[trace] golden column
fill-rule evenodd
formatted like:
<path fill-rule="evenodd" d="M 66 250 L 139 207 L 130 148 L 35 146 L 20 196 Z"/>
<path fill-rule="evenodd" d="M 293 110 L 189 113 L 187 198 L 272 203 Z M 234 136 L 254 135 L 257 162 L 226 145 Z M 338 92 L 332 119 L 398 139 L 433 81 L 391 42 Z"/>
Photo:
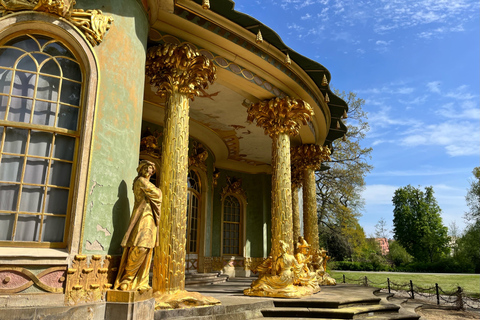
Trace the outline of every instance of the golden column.
<path fill-rule="evenodd" d="M 301 170 L 293 165 L 292 162 L 291 173 L 292 197 L 292 212 L 293 234 L 293 242 L 294 248 L 301 234 L 300 214 L 299 199 L 298 192 L 302 185 L 302 181 Z M 291 151 L 292 154 L 293 147 Z"/>
<path fill-rule="evenodd" d="M 258 102 L 249 107 L 247 121 L 251 122 L 256 121 L 257 126 L 263 127 L 264 131 L 272 138 L 272 235 L 272 246 L 270 255 L 272 259 L 261 273 L 267 276 L 261 276 L 258 281 L 254 281 L 249 289 L 244 290 L 245 295 L 287 297 L 297 297 L 314 292 L 317 288 L 313 284 L 311 289 L 306 290 L 294 285 L 294 278 L 298 276 L 294 270 L 293 253 L 291 173 L 290 146 L 290 136 L 298 135 L 301 123 L 305 125 L 313 114 L 313 109 L 303 100 L 286 97 L 284 98 L 275 98 L 271 100 Z"/>
<path fill-rule="evenodd" d="M 160 174 L 160 188 L 163 194 L 159 231 L 159 246 L 155 249 L 154 260 L 153 287 L 157 301 L 157 308 L 171 308 L 167 301 L 173 300 L 179 302 L 187 293 L 185 289 L 186 219 L 187 195 L 188 154 L 189 128 L 189 101 L 199 94 L 199 90 L 208 88 L 208 82 L 213 83 L 216 77 L 213 63 L 188 44 L 178 45 L 167 43 L 159 47 L 151 47 L 147 53 L 146 74 L 150 79 L 150 84 L 157 88 L 157 94 L 165 98 L 165 121 L 164 125 Z"/>
<path fill-rule="evenodd" d="M 315 171 L 319 170 L 323 161 L 329 159 L 330 151 L 327 147 L 311 144 L 306 144 L 293 148 L 292 149 L 292 162 L 295 167 L 301 170 L 303 178 L 303 210 L 304 232 L 304 237 L 307 243 L 311 245 L 311 252 L 317 252 L 319 248 L 318 226 L 317 215 L 316 186 L 315 175 Z"/>

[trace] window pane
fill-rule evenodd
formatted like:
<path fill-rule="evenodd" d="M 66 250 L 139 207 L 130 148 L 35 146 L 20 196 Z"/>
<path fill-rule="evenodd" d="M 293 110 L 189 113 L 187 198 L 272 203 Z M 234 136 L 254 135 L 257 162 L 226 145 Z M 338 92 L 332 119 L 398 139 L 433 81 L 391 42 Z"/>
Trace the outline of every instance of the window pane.
<path fill-rule="evenodd" d="M 2 199 L 2 201 L 0 201 L 0 210 L 11 211 L 16 211 L 18 196 L 19 189 L 20 185 L 8 184 L 0 184 L 0 199 Z M 1 231 L 0 234 L 1 236 Z"/>
<path fill-rule="evenodd" d="M 49 61 L 45 62 L 45 64 L 41 67 L 40 72 L 42 73 L 59 76 L 61 75 L 60 73 L 60 69 L 58 65 L 55 61 L 54 59 L 50 59 Z"/>
<path fill-rule="evenodd" d="M 17 224 L 14 241 L 38 241 L 39 232 L 40 226 L 40 217 L 32 215 L 18 215 L 18 219 Z"/>
<path fill-rule="evenodd" d="M 47 188 L 47 195 L 45 209 L 44 213 L 62 214 L 66 214 L 68 201 L 69 190 L 62 189 L 56 188 Z"/>
<path fill-rule="evenodd" d="M 6 155 L 2 155 L 0 166 L 0 181 L 20 182 L 23 167 L 24 157 Z"/>
<path fill-rule="evenodd" d="M 1 214 L 0 212 L 0 241 L 11 241 L 12 239 L 12 235 L 14 220 L 15 216 L 12 214 Z"/>
<path fill-rule="evenodd" d="M 14 73 L 10 70 L 8 70 L 2 69 L 0 67 L 0 93 L 10 94 L 10 89 L 12 77 L 12 73 Z"/>
<path fill-rule="evenodd" d="M 25 154 L 25 148 L 28 135 L 28 130 L 15 128 L 11 128 L 7 127 L 6 132 L 5 142 L 3 151 L 8 153 Z"/>
<path fill-rule="evenodd" d="M 59 135 L 57 134 L 55 138 L 55 144 L 53 152 L 53 157 L 62 159 L 67 160 L 73 160 L 75 144 L 75 138 L 67 136 Z"/>
<path fill-rule="evenodd" d="M 58 58 L 57 60 L 59 63 L 62 69 L 63 73 L 63 77 L 78 81 L 82 81 L 82 77 L 80 68 L 79 64 L 71 60 L 62 58 Z"/>
<path fill-rule="evenodd" d="M 26 72 L 18 71 L 18 69 L 15 73 L 14 88 L 13 86 L 12 94 L 14 95 L 26 97 L 32 97 L 33 99 L 36 78 L 36 74 L 34 74 Z"/>
<path fill-rule="evenodd" d="M 48 164 L 48 160 L 46 159 L 29 158 L 27 160 L 24 178 L 24 182 L 28 183 L 37 184 L 45 184 Z"/>
<path fill-rule="evenodd" d="M 60 108 L 58 115 L 57 127 L 65 128 L 71 130 L 77 130 L 78 114 L 78 108 L 71 107 L 63 105 L 61 105 Z"/>
<path fill-rule="evenodd" d="M 49 43 L 43 50 L 43 52 L 50 54 L 48 55 L 57 56 L 64 56 L 69 57 L 74 59 L 75 58 L 71 52 L 64 46 L 61 44 L 57 42 L 52 42 L 54 43 Z"/>
<path fill-rule="evenodd" d="M 43 204 L 44 192 L 44 187 L 24 186 L 23 185 L 19 211 L 26 212 L 41 213 Z"/>
<path fill-rule="evenodd" d="M 59 78 L 50 77 L 48 76 L 40 75 L 39 78 L 37 88 L 37 99 L 43 99 L 53 101 L 57 101 L 58 99 L 58 91 L 60 80 Z"/>
<path fill-rule="evenodd" d="M 46 157 L 50 157 L 50 147 L 52 143 L 53 133 L 33 131 L 32 129 L 28 153 L 30 155 L 34 155 Z"/>
<path fill-rule="evenodd" d="M 65 217 L 60 217 L 44 216 L 44 224 L 42 234 L 42 241 L 51 242 L 63 242 L 63 237 L 65 225 Z"/>
<path fill-rule="evenodd" d="M 54 126 L 55 120 L 55 116 L 57 105 L 57 104 L 58 103 L 41 101 L 37 100 L 35 103 L 33 118 L 33 123 L 43 125 Z"/>
<path fill-rule="evenodd" d="M 6 108 L 8 104 L 9 97 L 0 95 L 0 120 L 5 120 Z"/>
<path fill-rule="evenodd" d="M 72 105 L 79 106 L 80 101 L 81 85 L 80 83 L 76 83 L 68 80 L 63 80 L 62 84 L 62 88 L 60 101 L 63 103 L 71 104 Z"/>
<path fill-rule="evenodd" d="M 42 53 L 32 53 L 33 58 L 36 60 L 38 65 L 40 66 L 45 60 L 50 58 L 50 56 Z"/>
<path fill-rule="evenodd" d="M 33 59 L 28 55 L 26 55 L 22 57 L 18 63 L 16 68 L 19 69 L 26 70 L 34 72 L 37 72 L 37 68 L 36 64 Z"/>
<path fill-rule="evenodd" d="M 40 49 L 36 41 L 34 41 L 31 37 L 24 35 L 26 36 L 21 36 L 14 39 L 6 43 L 5 46 L 12 46 L 23 49 L 23 50 L 28 51 L 39 51 Z M 37 36 L 39 39 L 41 36 L 40 37 Z"/>
<path fill-rule="evenodd" d="M 25 53 L 20 50 L 12 48 L 3 48 L 5 49 L 0 49 L 0 65 L 2 66 L 9 67 L 13 67 L 16 61 L 20 56 L 24 54 Z"/>
<path fill-rule="evenodd" d="M 71 173 L 72 165 L 73 164 L 60 161 L 52 161 L 50 172 L 50 179 L 49 184 L 50 184 L 58 186 L 69 187 L 70 185 L 70 179 Z"/>
<path fill-rule="evenodd" d="M 30 99 L 12 97 L 11 100 L 8 116 L 8 120 L 11 121 L 29 123 L 31 114 L 32 106 L 32 100 Z"/>

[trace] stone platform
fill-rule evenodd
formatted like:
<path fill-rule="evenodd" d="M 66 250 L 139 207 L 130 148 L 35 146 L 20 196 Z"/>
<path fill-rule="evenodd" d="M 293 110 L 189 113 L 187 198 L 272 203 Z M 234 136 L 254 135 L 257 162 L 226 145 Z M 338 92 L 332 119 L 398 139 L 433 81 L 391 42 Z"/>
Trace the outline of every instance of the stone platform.
<path fill-rule="evenodd" d="M 399 305 L 405 301 L 396 300 L 395 304 L 388 301 L 389 295 L 374 295 L 375 288 L 341 284 L 334 286 L 326 286 L 318 293 L 311 296 L 298 299 L 291 299 L 256 297 L 243 296 L 243 289 L 247 288 L 255 278 L 233 278 L 227 282 L 210 285 L 190 287 L 186 290 L 199 292 L 207 296 L 211 296 L 221 301 L 222 305 L 190 309 L 168 310 L 156 311 L 154 319 L 213 320 L 282 319 L 363 319 L 380 320 L 395 319 L 412 320 L 421 318 L 414 311 L 415 306 L 405 308 Z"/>

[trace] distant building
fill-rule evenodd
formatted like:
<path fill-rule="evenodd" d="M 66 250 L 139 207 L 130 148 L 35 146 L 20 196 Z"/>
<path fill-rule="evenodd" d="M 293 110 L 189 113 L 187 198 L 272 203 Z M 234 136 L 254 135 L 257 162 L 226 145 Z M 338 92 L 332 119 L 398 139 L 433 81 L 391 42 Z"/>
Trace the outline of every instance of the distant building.
<path fill-rule="evenodd" d="M 380 246 L 382 255 L 386 256 L 389 252 L 389 246 L 388 239 L 386 238 L 375 238 L 375 241 L 378 242 L 379 246 Z"/>

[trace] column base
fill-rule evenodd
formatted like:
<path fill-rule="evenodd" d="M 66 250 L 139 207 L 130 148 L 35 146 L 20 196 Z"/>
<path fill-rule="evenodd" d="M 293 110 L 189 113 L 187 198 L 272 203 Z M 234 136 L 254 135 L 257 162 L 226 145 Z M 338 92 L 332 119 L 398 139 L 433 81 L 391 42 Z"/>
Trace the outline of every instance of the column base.
<path fill-rule="evenodd" d="M 192 308 L 195 307 L 213 305 L 218 305 L 222 303 L 220 301 L 212 297 L 204 296 L 197 292 L 190 292 L 183 290 L 172 293 L 163 293 L 157 292 L 154 294 L 155 300 L 155 310 L 166 309 Z"/>

